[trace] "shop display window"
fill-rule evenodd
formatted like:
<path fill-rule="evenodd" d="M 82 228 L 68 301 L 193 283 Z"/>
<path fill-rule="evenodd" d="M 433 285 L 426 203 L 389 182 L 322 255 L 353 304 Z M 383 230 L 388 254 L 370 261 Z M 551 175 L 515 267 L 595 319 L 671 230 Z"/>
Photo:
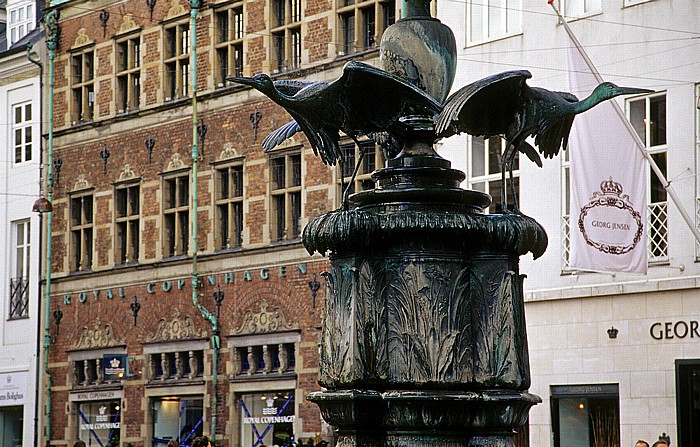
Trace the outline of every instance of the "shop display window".
<path fill-rule="evenodd" d="M 165 446 L 170 439 L 175 439 L 181 447 L 190 446 L 195 438 L 203 435 L 203 399 L 196 397 L 166 397 L 152 400 L 153 422 L 153 433 L 152 446 Z"/>
<path fill-rule="evenodd" d="M 593 385 L 567 385 L 551 387 L 552 423 L 554 443 L 554 447 L 611 447 L 620 446 L 619 396 L 617 383 Z"/>
<path fill-rule="evenodd" d="M 295 442 L 294 432 L 295 408 L 294 395 L 293 391 L 276 391 L 241 395 L 240 399 L 241 431 L 241 447 L 289 446 Z"/>
<path fill-rule="evenodd" d="M 80 403 L 78 409 L 78 438 L 84 441 L 88 447 L 94 446 L 101 447 L 119 445 L 121 422 L 121 405 L 120 400 L 109 400 L 107 401 L 97 401 Z"/>

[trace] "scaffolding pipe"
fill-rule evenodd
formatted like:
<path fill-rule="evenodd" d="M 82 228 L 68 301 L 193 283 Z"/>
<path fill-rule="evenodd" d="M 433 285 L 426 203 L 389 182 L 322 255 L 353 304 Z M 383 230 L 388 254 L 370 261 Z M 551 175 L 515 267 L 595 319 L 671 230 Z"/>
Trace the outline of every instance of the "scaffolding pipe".
<path fill-rule="evenodd" d="M 213 388 L 212 401 L 212 415 L 210 436 L 216 441 L 217 405 L 218 353 L 220 346 L 218 323 L 217 316 L 206 309 L 199 301 L 199 294 L 200 285 L 197 264 L 198 240 L 198 165 L 199 159 L 197 117 L 197 60 L 196 56 L 197 20 L 198 12 L 201 5 L 200 0 L 190 0 L 191 11 L 190 15 L 191 19 L 190 34 L 191 41 L 190 50 L 191 83 L 192 103 L 192 168 L 193 174 L 192 225 L 192 297 L 194 305 L 198 308 L 204 318 L 212 324 L 212 333 L 211 342 L 213 353 L 213 371 L 212 384 Z"/>

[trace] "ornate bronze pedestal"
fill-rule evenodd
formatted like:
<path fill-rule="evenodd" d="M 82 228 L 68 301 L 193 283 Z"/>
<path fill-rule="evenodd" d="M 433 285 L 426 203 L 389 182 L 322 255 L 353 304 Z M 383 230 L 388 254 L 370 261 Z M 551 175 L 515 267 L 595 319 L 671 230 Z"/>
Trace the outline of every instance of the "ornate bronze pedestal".
<path fill-rule="evenodd" d="M 529 409 L 541 400 L 527 391 L 530 379 L 519 256 L 530 251 L 537 257 L 544 251 L 547 241 L 543 227 L 522 214 L 484 215 L 491 198 L 487 194 L 458 188 L 465 174 L 450 168 L 449 162 L 435 155 L 400 155 L 372 175 L 377 189 L 351 195 L 351 210 L 333 212 L 316 218 L 305 228 L 304 243 L 310 252 L 330 253 L 331 269 L 326 275 L 327 293 L 321 350 L 320 383 L 326 390 L 308 396 L 321 407 L 323 418 L 337 429 L 338 443 L 341 447 L 366 446 L 386 447 L 413 446 L 458 447 L 477 446 L 512 447 L 514 428 L 526 423 Z M 430 154 L 430 143 L 421 137 L 431 134 L 413 126 L 413 144 L 403 152 Z"/>

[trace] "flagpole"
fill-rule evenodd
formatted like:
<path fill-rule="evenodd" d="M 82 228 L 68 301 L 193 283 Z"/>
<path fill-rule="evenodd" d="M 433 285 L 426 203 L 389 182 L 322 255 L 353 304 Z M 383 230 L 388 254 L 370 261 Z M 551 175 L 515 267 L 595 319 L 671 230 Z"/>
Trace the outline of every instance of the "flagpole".
<path fill-rule="evenodd" d="M 617 102 L 618 101 L 611 101 L 614 109 L 624 124 L 639 149 L 668 194 L 680 213 L 698 243 L 700 243 L 700 232 L 680 200 L 670 183 L 646 149 L 645 144 L 639 136 Z M 548 2 L 555 12 L 570 38 L 591 71 L 598 83 L 605 82 L 587 54 L 584 48 L 578 40 L 565 19 L 554 4 L 553 0 L 548 0 Z"/>

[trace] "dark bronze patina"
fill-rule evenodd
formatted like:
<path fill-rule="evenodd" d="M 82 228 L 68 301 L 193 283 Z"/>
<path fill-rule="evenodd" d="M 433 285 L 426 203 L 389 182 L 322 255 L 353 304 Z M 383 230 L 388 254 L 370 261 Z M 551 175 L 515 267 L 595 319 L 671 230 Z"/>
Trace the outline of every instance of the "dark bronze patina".
<path fill-rule="evenodd" d="M 429 1 L 405 1 L 402 9 L 406 15 L 385 31 L 380 48 L 381 70 L 358 62 L 348 62 L 340 79 L 329 83 L 272 80 L 266 75 L 233 80 L 255 87 L 287 110 L 295 119 L 264 138 L 264 149 L 270 150 L 300 130 L 306 134 L 316 154 L 330 166 L 343 158 L 338 146 L 340 130 L 354 140 L 364 134 L 385 148 L 390 157 L 385 168 L 373 172 L 374 189 L 350 195 L 341 209 L 317 217 L 304 228 L 303 241 L 309 253 L 328 254 L 332 266 L 325 274 L 326 286 L 319 383 L 326 389 L 307 397 L 319 405 L 324 419 L 335 427 L 339 447 L 514 447 L 514 430 L 526 423 L 529 409 L 541 399 L 527 391 L 531 384 L 523 300 L 523 276 L 519 272 L 519 257 L 530 252 L 537 259 L 546 249 L 548 239 L 543 228 L 534 220 L 518 212 L 493 215 L 483 213 L 492 200 L 487 194 L 458 187 L 465 175 L 436 154 L 432 146 L 439 138 L 461 132 L 479 135 L 505 135 L 513 154 L 518 150 L 541 163 L 538 152 L 524 141 L 532 134 L 545 157 L 556 155 L 568 135 L 574 115 L 618 94 L 641 92 L 607 85 L 582 102 L 571 95 L 526 87 L 527 71 L 506 72 L 474 83 L 447 98 L 455 75 L 456 51 L 451 30 L 429 15 Z M 538 108 L 537 101 L 552 107 Z"/>

